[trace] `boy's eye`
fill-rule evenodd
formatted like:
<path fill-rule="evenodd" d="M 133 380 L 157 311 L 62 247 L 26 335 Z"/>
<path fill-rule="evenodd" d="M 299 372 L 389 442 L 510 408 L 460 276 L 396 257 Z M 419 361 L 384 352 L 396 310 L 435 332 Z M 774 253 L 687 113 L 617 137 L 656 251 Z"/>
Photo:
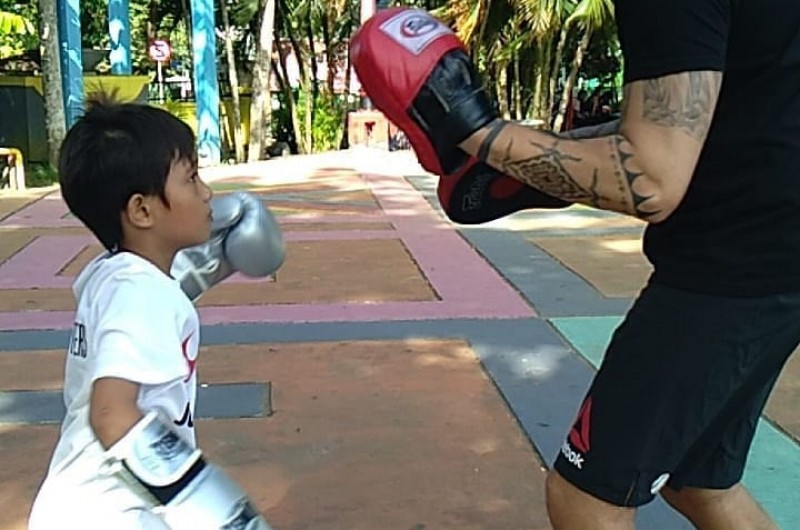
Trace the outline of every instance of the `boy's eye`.
<path fill-rule="evenodd" d="M 189 179 L 190 182 L 196 182 L 198 178 L 199 175 L 195 173 L 196 174 L 192 174 Z"/>

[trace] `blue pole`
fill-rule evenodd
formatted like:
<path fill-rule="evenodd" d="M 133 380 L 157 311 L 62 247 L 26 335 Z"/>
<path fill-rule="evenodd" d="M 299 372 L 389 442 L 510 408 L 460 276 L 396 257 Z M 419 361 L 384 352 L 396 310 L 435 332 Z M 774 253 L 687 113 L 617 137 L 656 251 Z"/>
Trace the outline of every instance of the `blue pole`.
<path fill-rule="evenodd" d="M 129 9 L 129 0 L 110 0 L 108 6 L 109 33 L 111 49 L 109 56 L 111 64 L 111 70 L 114 75 L 129 75 L 132 73 L 131 54 L 131 45 Z"/>
<path fill-rule="evenodd" d="M 58 25 L 60 44 L 60 57 L 62 77 L 62 82 L 67 128 L 71 127 L 83 112 L 83 83 L 80 16 L 79 0 L 56 0 L 57 4 Z"/>
<path fill-rule="evenodd" d="M 221 158 L 220 115 L 220 101 L 217 75 L 214 6 L 214 0 L 191 0 L 192 18 L 192 34 L 195 95 L 196 99 L 198 128 L 197 132 L 198 150 L 199 163 L 207 165 L 220 163 Z"/>

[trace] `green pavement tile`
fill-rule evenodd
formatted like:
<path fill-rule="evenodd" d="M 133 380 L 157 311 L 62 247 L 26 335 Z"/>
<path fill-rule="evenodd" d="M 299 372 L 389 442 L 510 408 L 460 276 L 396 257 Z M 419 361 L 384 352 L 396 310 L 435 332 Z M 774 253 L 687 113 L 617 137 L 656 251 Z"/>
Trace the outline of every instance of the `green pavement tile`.
<path fill-rule="evenodd" d="M 776 428 L 769 422 L 762 419 L 759 423 L 743 481 L 746 486 L 768 512 L 775 518 L 779 528 L 787 530 L 798 528 L 800 520 L 800 505 L 797 501 L 800 488 L 800 446 Z"/>
<path fill-rule="evenodd" d="M 766 420 L 763 419 L 759 422 L 743 480 L 744 485 L 771 515 L 782 529 L 796 528 L 800 517 L 800 505 L 797 501 L 797 493 L 800 489 L 800 446 Z M 573 347 L 582 356 L 596 368 L 600 365 L 613 331 L 621 323 L 622 317 L 566 317 L 549 319 L 551 323 Z"/>
<path fill-rule="evenodd" d="M 209 184 L 212 190 L 216 192 L 242 191 L 251 190 L 259 187 L 258 183 L 242 182 L 239 181 L 235 182 L 226 182 L 222 181 L 220 182 L 213 182 Z"/>
<path fill-rule="evenodd" d="M 609 316 L 607 317 L 574 317 L 554 318 L 550 320 L 551 324 L 567 339 L 578 352 L 596 368 L 600 365 L 611 337 L 612 331 L 622 322 L 622 317 Z"/>

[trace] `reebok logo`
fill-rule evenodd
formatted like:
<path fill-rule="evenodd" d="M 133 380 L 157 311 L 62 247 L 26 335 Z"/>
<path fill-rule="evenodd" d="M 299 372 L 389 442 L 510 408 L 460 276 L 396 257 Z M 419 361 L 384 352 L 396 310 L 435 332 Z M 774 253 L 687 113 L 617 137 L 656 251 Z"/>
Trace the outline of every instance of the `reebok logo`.
<path fill-rule="evenodd" d="M 562 446 L 561 451 L 562 455 L 572 464 L 576 466 L 578 469 L 582 469 L 582 466 L 584 462 L 584 456 L 572 450 L 567 441 L 565 440 Z"/>
<path fill-rule="evenodd" d="M 492 177 L 491 174 L 478 175 L 470 185 L 468 193 L 464 195 L 463 199 L 462 208 L 466 211 L 471 211 L 479 209 L 483 203 L 482 199 L 485 190 Z"/>
<path fill-rule="evenodd" d="M 575 422 L 569 433 L 569 442 L 579 451 L 587 454 L 590 450 L 591 413 L 592 407 L 592 396 L 586 398 L 579 411 Z"/>
<path fill-rule="evenodd" d="M 578 413 L 577 418 L 568 436 L 568 440 L 564 441 L 561 450 L 562 455 L 572 464 L 581 470 L 585 459 L 585 454 L 590 451 L 590 439 L 592 399 L 591 396 L 586 398 Z M 576 448 L 573 451 L 572 447 Z"/>

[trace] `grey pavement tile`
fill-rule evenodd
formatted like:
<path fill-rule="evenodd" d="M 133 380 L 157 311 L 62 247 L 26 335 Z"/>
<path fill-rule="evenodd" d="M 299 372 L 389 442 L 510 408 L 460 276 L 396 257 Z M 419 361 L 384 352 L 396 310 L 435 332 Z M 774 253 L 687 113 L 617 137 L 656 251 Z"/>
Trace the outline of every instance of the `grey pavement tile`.
<path fill-rule="evenodd" d="M 198 390 L 196 412 L 195 418 L 206 419 L 266 417 L 272 413 L 270 383 L 235 383 L 225 384 L 199 385 Z M 61 422 L 65 413 L 62 390 L 49 390 L 47 391 L 0 391 L 0 424 L 41 424 Z"/>
<path fill-rule="evenodd" d="M 623 315 L 631 305 L 632 300 L 627 298 L 607 298 L 584 279 L 527 239 L 534 235 L 592 235 L 611 235 L 621 233 L 635 233 L 638 229 L 619 228 L 589 231 L 585 230 L 562 231 L 546 229 L 534 231 L 519 231 L 479 225 L 453 225 L 478 253 L 494 266 L 507 281 L 512 284 L 543 317 Z M 424 176 L 415 176 L 407 178 L 443 216 L 435 194 L 435 184 L 432 178 Z M 615 214 L 585 210 L 570 211 L 570 216 L 608 217 Z M 522 212 L 514 215 L 522 219 L 535 215 L 547 215 Z"/>

